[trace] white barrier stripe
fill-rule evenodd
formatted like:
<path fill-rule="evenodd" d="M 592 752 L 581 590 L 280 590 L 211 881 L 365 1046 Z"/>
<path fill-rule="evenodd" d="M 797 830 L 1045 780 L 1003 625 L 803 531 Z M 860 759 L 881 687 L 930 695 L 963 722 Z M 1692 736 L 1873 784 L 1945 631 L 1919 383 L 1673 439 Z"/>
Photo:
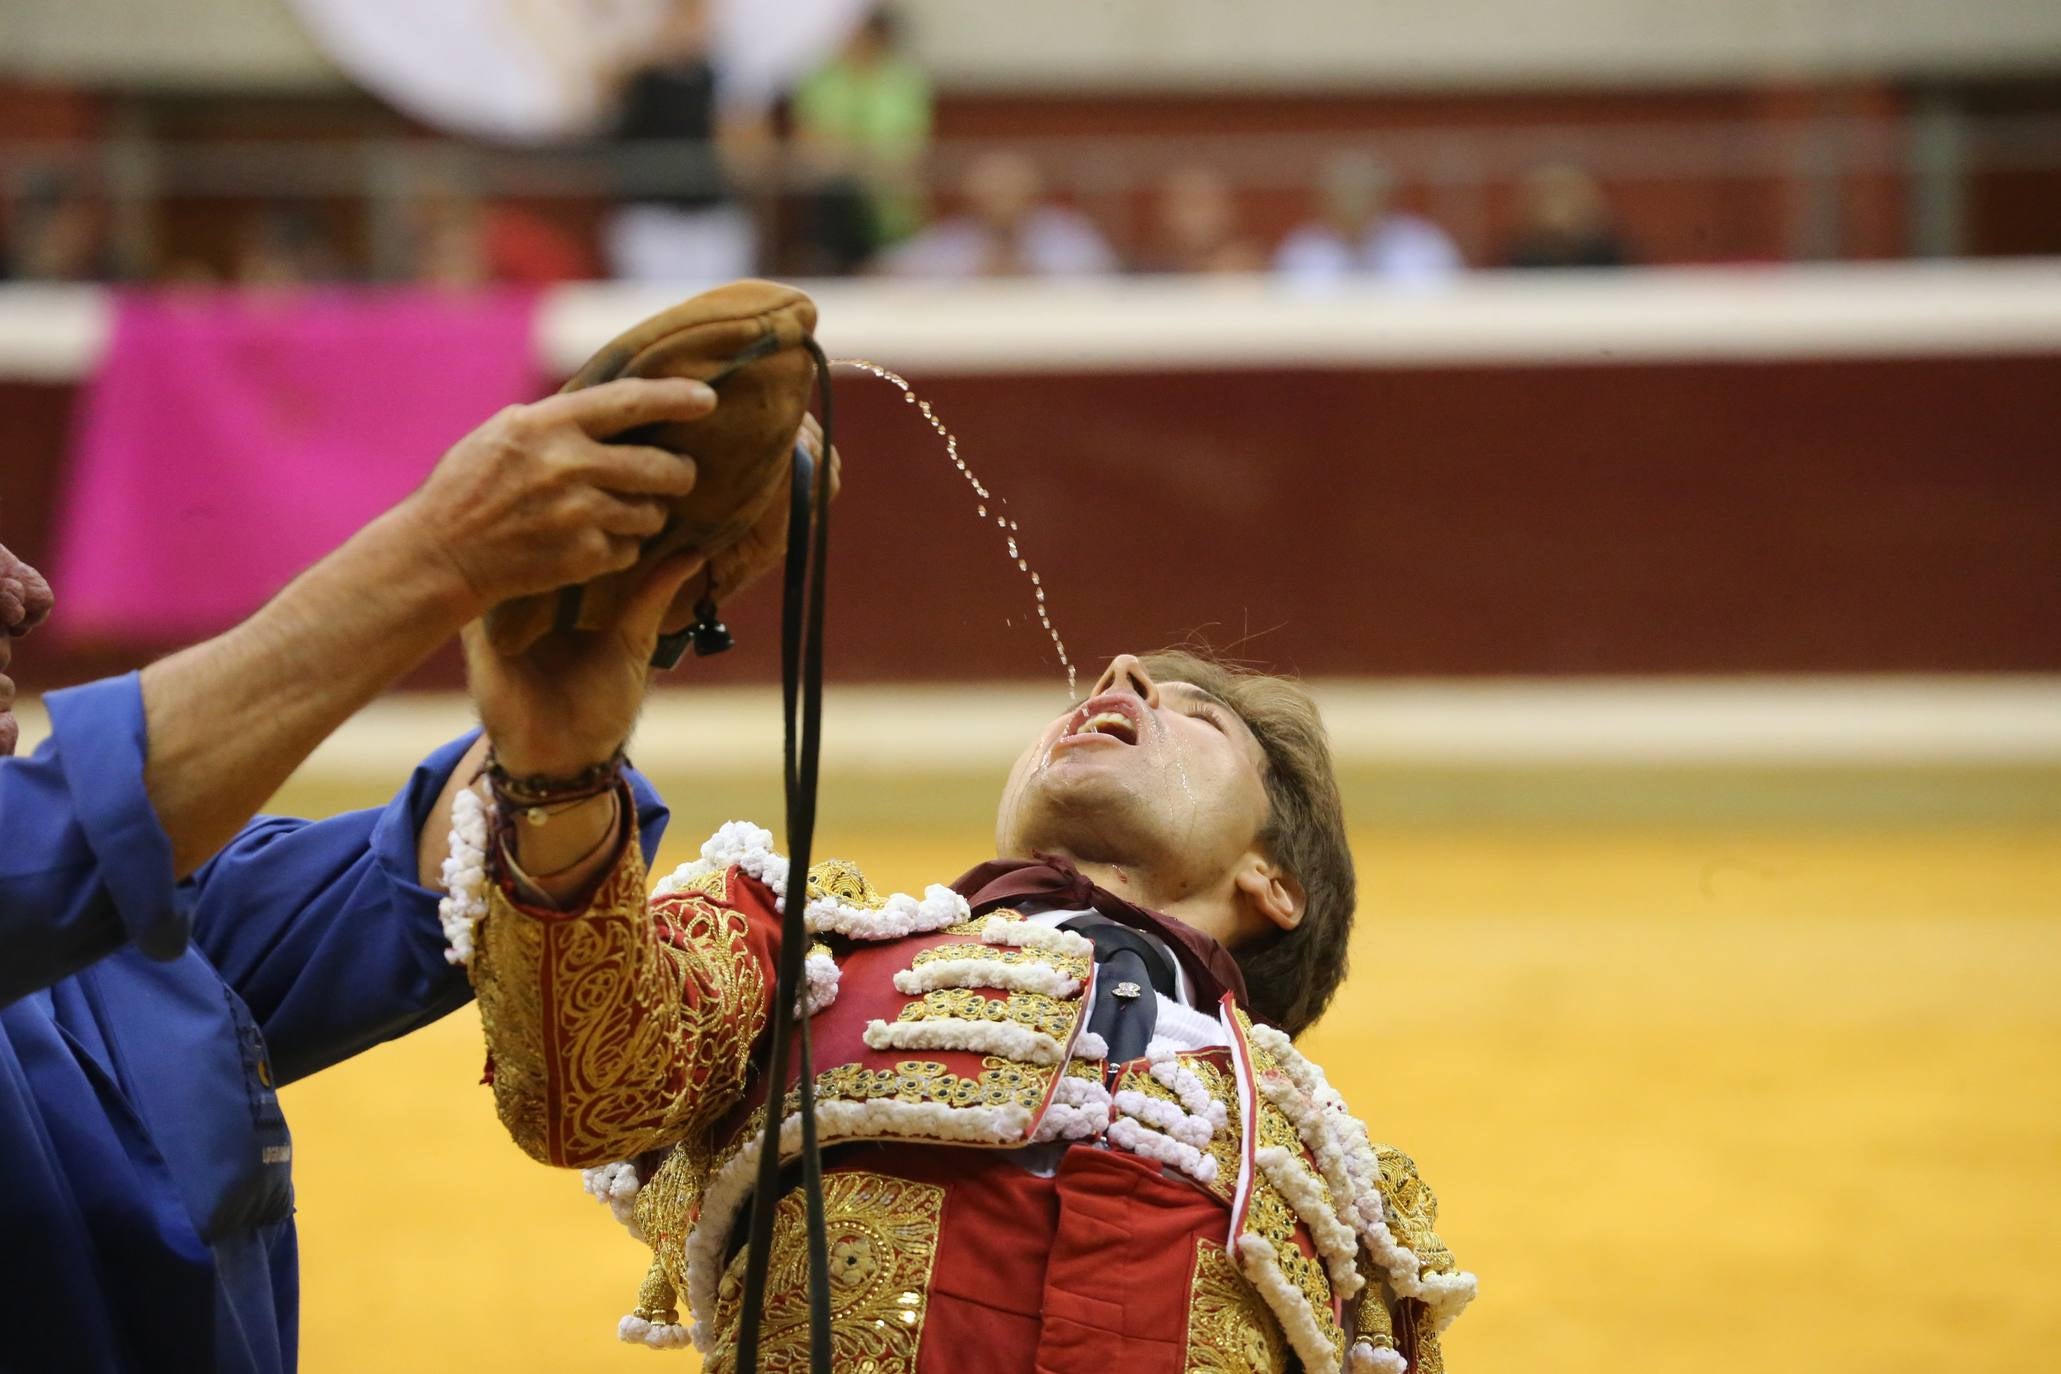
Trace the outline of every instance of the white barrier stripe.
<path fill-rule="evenodd" d="M 1789 679 L 1680 680 L 1312 681 L 1340 767 L 1612 764 L 1817 766 L 1894 764 L 2061 766 L 2061 676 L 1905 678 L 1827 676 Z M 823 762 L 826 775 L 994 775 L 997 784 L 1028 738 L 1067 703 L 1058 682 L 1040 688 L 1013 683 L 835 687 L 827 694 Z M 632 757 L 649 773 L 719 776 L 777 769 L 780 747 L 778 693 L 771 688 L 660 689 L 651 699 L 632 745 Z M 433 746 L 472 728 L 476 717 L 457 692 L 388 695 L 357 715 L 317 749 L 303 769 L 323 778 L 393 783 Z M 18 704 L 24 754 L 47 734 L 47 718 L 36 701 Z"/>
<path fill-rule="evenodd" d="M 1318 296 L 1266 278 L 1212 280 L 1103 278 L 1075 281 L 928 283 L 847 280 L 803 283 L 822 307 L 821 341 L 833 355 L 864 355 L 901 370 L 926 375 L 1193 369 L 1575 363 L 1586 365 L 1664 361 L 1952 356 L 2061 352 L 2061 273 L 2046 263 L 2007 262 L 1871 263 L 1528 274 L 1474 272 L 1439 290 L 1398 290 L 1373 284 Z M 111 333 L 112 297 L 103 287 L 0 286 L 0 378 L 63 383 L 93 370 Z M 684 289 L 581 282 L 545 290 L 533 329 L 538 360 L 549 371 L 566 375 L 627 325 L 676 303 Z"/>

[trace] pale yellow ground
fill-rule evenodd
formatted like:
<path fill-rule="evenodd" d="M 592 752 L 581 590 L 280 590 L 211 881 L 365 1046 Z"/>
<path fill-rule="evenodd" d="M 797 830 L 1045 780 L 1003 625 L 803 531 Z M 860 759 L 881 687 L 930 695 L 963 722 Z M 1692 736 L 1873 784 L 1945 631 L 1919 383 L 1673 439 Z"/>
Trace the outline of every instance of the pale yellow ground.
<path fill-rule="evenodd" d="M 1531 827 L 1471 830 L 1397 827 L 1356 835 L 1365 895 L 1350 982 L 1331 1016 L 1306 1042 L 1378 1135 L 1411 1151 L 1444 1200 L 1443 1235 L 1482 1282 L 1481 1298 L 1449 1336 L 1459 1371 L 2052 1370 L 2061 1355 L 2061 829 L 1765 831 Z M 695 1368 L 693 1359 L 617 1346 L 612 1327 L 631 1301 L 646 1258 L 569 1176 L 529 1163 L 502 1136 L 482 1087 L 479 1026 L 470 1011 L 286 1092 L 297 1141 L 308 1372 Z M 985 852 L 978 827 L 911 837 L 840 823 L 822 842 L 892 887 L 939 880 Z M 682 827 L 667 846 L 671 862 L 699 840 Z"/>

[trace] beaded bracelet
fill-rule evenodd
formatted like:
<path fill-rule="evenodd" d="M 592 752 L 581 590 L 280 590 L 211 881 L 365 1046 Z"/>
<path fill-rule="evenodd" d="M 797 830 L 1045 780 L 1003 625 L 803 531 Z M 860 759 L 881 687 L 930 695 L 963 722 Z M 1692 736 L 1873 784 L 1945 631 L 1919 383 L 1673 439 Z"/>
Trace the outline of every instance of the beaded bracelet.
<path fill-rule="evenodd" d="M 567 778 L 544 775 L 513 776 L 489 753 L 484 772 L 497 806 L 504 811 L 521 811 L 529 824 L 541 826 L 555 814 L 577 804 L 615 792 L 628 761 L 620 747 L 606 760 Z"/>

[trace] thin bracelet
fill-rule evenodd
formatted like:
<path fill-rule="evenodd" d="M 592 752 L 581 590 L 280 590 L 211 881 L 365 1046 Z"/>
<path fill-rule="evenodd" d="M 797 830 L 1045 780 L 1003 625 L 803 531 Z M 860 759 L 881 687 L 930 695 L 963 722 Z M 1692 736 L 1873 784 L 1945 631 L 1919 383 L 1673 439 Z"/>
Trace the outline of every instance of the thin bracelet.
<path fill-rule="evenodd" d="M 533 887 L 541 882 L 560 877 L 579 868 L 619 838 L 621 812 L 617 809 L 594 844 L 581 855 L 557 869 L 543 873 L 532 873 L 522 867 L 513 851 L 512 834 L 503 840 L 504 856 L 513 876 Z"/>

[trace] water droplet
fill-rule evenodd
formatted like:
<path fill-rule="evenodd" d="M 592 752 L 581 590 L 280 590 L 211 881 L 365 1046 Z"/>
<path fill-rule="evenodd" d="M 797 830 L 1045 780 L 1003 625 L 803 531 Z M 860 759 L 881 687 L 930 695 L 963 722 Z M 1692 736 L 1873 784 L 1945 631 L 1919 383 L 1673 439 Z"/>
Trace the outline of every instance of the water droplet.
<path fill-rule="evenodd" d="M 989 516 L 988 502 L 994 495 L 979 480 L 959 453 L 957 440 L 929 402 L 919 400 L 908 380 L 877 363 L 862 359 L 835 359 L 833 365 L 859 369 L 900 389 L 905 403 L 915 404 L 934 430 L 945 442 L 946 455 L 973 490 L 978 500 L 977 517 L 983 519 Z M 1035 603 L 1039 618 L 1050 639 L 1059 662 L 1066 672 L 1069 699 L 1077 699 L 1077 673 L 1058 631 L 1051 621 L 1039 575 L 1032 570 L 1014 538 L 1007 537 L 1008 556 L 1014 560 L 1019 571 L 1027 574 L 1035 593 Z M 1012 537 L 1019 529 L 1017 522 L 997 512 L 994 517 L 997 526 Z M 1013 619 L 1005 618 L 1005 625 L 1013 627 Z M 1005 496 L 999 503 L 1008 504 Z"/>

